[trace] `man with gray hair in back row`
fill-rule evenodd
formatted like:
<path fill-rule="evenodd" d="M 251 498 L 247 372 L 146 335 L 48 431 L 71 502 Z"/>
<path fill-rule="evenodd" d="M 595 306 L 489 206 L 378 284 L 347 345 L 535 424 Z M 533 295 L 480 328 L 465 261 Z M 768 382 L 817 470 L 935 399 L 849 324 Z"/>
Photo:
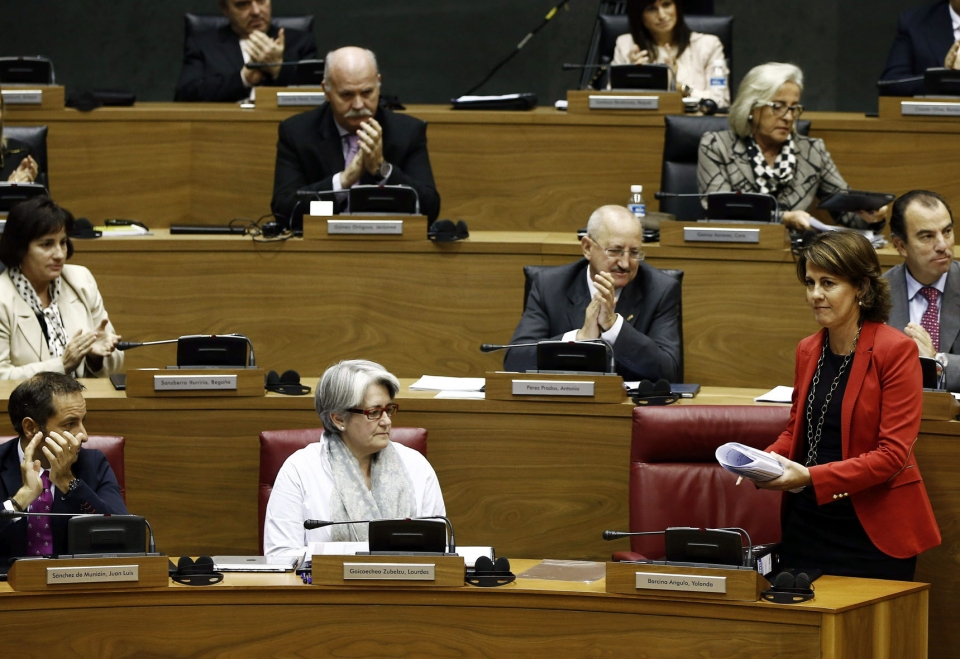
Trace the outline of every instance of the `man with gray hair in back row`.
<path fill-rule="evenodd" d="M 306 208 L 297 205 L 297 191 L 342 191 L 357 185 L 407 185 L 417 192 L 421 212 L 432 222 L 439 215 L 440 199 L 436 189 L 427 150 L 426 123 L 408 115 L 396 114 L 379 106 L 381 79 L 375 56 L 371 51 L 355 47 L 345 47 L 326 54 L 323 86 L 327 102 L 322 106 L 287 119 L 279 127 L 272 209 L 280 224 L 287 227 L 298 223 Z"/>

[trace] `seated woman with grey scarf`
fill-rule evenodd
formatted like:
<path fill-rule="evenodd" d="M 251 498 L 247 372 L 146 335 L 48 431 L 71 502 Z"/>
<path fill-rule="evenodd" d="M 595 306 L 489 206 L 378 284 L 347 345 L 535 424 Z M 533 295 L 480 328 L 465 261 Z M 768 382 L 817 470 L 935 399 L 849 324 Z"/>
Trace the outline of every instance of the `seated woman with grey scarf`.
<path fill-rule="evenodd" d="M 377 363 L 363 360 L 348 360 L 330 367 L 323 375 L 315 393 L 315 405 L 323 426 L 322 439 L 291 455 L 280 469 L 267 507 L 264 530 L 264 554 L 269 555 L 301 553 L 313 542 L 346 541 L 367 541 L 368 524 L 337 525 L 310 530 L 302 528 L 306 519 L 338 521 L 384 519 L 438 515 L 445 515 L 445 507 L 436 474 L 425 457 L 415 450 L 389 441 L 392 419 L 399 407 L 392 401 L 400 389 L 398 379 Z"/>

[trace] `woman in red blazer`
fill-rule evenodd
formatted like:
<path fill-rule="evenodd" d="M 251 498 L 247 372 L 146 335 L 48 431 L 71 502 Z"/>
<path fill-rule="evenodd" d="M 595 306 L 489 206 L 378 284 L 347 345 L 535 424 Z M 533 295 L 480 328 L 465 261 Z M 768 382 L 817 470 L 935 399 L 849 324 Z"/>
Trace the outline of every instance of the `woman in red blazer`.
<path fill-rule="evenodd" d="M 907 580 L 913 579 L 917 554 L 940 543 L 941 538 L 913 452 L 920 425 L 922 404 L 922 379 L 916 344 L 910 338 L 885 324 L 891 305 L 888 282 L 882 278 L 876 252 L 864 236 L 848 231 L 822 233 L 801 253 L 796 272 L 806 287 L 806 298 L 823 330 L 801 341 L 797 349 L 793 401 L 788 427 L 768 450 L 785 466 L 783 475 L 758 487 L 787 491 L 783 503 L 781 561 L 784 567 L 821 569 L 828 574 Z"/>

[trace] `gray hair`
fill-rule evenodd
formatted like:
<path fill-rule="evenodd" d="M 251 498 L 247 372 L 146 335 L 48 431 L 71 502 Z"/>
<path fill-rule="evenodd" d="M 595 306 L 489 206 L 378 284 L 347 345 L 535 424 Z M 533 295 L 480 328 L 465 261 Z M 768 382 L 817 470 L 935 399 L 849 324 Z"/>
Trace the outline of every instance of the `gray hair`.
<path fill-rule="evenodd" d="M 730 107 L 729 122 L 732 129 L 739 137 L 749 137 L 752 133 L 752 129 L 750 116 L 757 104 L 770 101 L 784 83 L 793 82 L 803 91 L 803 74 L 800 68 L 792 64 L 772 62 L 756 66 L 747 73 L 739 86 L 736 99 Z"/>
<path fill-rule="evenodd" d="M 598 233 L 608 220 L 613 218 L 618 215 L 635 219 L 639 224 L 639 220 L 625 207 L 616 205 L 606 205 L 600 207 L 593 212 L 590 217 L 587 224 L 587 235 L 596 242 Z"/>
<path fill-rule="evenodd" d="M 370 384 L 380 384 L 387 389 L 392 400 L 400 390 L 399 380 L 380 364 L 366 360 L 344 360 L 328 368 L 320 380 L 315 393 L 315 408 L 321 420 L 325 432 L 339 436 L 341 431 L 331 418 L 331 414 L 349 415 L 346 409 L 360 407 Z"/>
<path fill-rule="evenodd" d="M 324 68 L 323 83 L 328 86 L 331 70 L 339 57 L 336 53 L 343 49 L 338 49 L 327 52 L 324 61 Z M 379 67 L 374 52 L 368 49 L 363 49 L 363 50 L 372 62 L 378 75 L 379 73 Z"/>

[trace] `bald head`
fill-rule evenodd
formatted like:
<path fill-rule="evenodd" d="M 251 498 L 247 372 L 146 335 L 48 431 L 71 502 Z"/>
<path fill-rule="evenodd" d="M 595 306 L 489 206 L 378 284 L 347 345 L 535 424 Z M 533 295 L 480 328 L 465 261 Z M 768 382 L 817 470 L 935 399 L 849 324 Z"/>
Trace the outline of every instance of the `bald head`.
<path fill-rule="evenodd" d="M 622 206 L 608 205 L 599 208 L 590 216 L 587 227 L 587 235 L 581 241 L 584 256 L 590 263 L 591 277 L 600 272 L 609 272 L 613 277 L 616 288 L 622 288 L 635 278 L 639 268 L 639 262 L 642 257 L 642 228 L 640 222 L 629 210 Z"/>
<path fill-rule="evenodd" d="M 345 131 L 356 132 L 364 120 L 375 115 L 379 101 L 380 87 L 380 77 L 375 55 L 372 51 L 356 47 L 344 47 L 326 54 L 323 88 L 335 120 Z"/>

